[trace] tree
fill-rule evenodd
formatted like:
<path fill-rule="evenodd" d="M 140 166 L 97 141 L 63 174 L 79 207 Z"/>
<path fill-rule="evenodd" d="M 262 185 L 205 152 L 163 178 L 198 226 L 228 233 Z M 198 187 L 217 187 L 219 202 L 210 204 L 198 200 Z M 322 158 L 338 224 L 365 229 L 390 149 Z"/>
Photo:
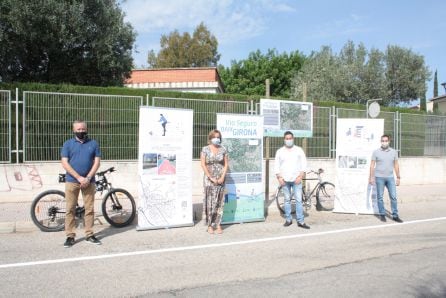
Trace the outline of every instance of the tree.
<path fill-rule="evenodd" d="M 434 77 L 433 95 L 434 99 L 436 97 L 438 97 L 438 83 L 437 74 L 437 70 L 435 70 Z"/>
<path fill-rule="evenodd" d="M 215 36 L 214 37 L 203 23 L 200 23 L 195 29 L 192 36 L 187 32 L 180 34 L 176 29 L 168 35 L 162 35 L 160 41 L 161 50 L 157 54 L 152 50 L 149 51 L 148 58 L 149 67 L 158 68 L 191 67 L 205 67 L 216 66 L 220 57 L 217 49 L 218 47 L 218 42 Z"/>
<path fill-rule="evenodd" d="M 38 1 L 14 0 L 2 0 L 0 4 L 0 75 L 3 82 L 22 81 L 29 81 L 49 83 L 68 83 L 88 85 L 122 85 L 124 78 L 128 77 L 131 70 L 133 61 L 131 52 L 135 38 L 135 34 L 130 24 L 123 21 L 124 16 L 116 0 L 83 1 L 79 0 L 65 1 L 54 0 Z"/>
<path fill-rule="evenodd" d="M 342 85 L 343 85 L 340 71 L 341 69 L 339 62 L 334 56 L 330 47 L 324 45 L 319 52 L 312 52 L 309 57 L 307 57 L 304 64 L 292 80 L 291 86 L 292 92 L 291 97 L 298 99 L 303 98 L 303 83 L 306 83 L 308 98 L 310 101 L 319 100 L 336 100 L 343 89 Z"/>
<path fill-rule="evenodd" d="M 226 92 L 231 93 L 235 93 L 249 95 L 265 95 L 265 80 L 270 79 L 271 87 L 270 91 L 272 96 L 283 97 L 289 97 L 291 89 L 291 80 L 296 72 L 299 70 L 304 60 L 304 56 L 298 52 L 284 53 L 280 54 L 274 49 L 269 49 L 266 54 L 262 54 L 259 50 L 250 53 L 247 59 L 238 61 L 232 61 L 230 67 L 219 66 L 219 72 L 225 87 Z"/>
<path fill-rule="evenodd" d="M 424 58 L 407 49 L 396 46 L 389 46 L 384 54 L 376 49 L 367 50 L 362 43 L 356 46 L 350 40 L 344 46 L 338 55 L 333 53 L 330 47 L 322 47 L 319 52 L 313 52 L 306 60 L 303 66 L 292 81 L 292 97 L 301 98 L 303 82 L 307 85 L 308 100 L 336 100 L 336 101 L 365 103 L 367 99 L 382 98 L 385 105 L 395 105 L 418 99 L 423 100 L 426 92 L 426 81 L 430 79 L 430 73 L 424 62 Z"/>
<path fill-rule="evenodd" d="M 420 55 L 413 53 L 410 49 L 406 49 L 398 46 L 390 45 L 387 48 L 385 56 L 386 66 L 386 77 L 388 96 L 388 100 L 392 105 L 396 105 L 402 102 L 408 102 L 422 97 L 427 91 L 426 81 L 430 80 L 430 72 L 424 62 L 424 57 Z"/>
<path fill-rule="evenodd" d="M 310 100 L 341 100 L 345 102 L 365 103 L 367 99 L 376 98 L 382 98 L 385 94 L 384 90 L 385 86 L 384 77 L 383 55 L 376 49 L 367 50 L 363 44 L 356 46 L 349 40 L 340 51 L 339 55 L 333 54 L 331 48 L 326 46 L 321 48 L 320 52 L 313 52 L 307 60 L 301 70 L 293 81 L 293 96 L 297 98 L 302 98 L 302 92 L 301 87 L 305 82 L 307 85 L 308 96 Z"/>

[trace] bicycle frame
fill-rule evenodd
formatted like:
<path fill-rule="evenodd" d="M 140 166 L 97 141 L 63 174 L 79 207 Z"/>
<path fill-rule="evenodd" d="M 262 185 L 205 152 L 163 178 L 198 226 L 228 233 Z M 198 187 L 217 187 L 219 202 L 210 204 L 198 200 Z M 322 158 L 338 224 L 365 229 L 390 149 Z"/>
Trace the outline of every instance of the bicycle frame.
<path fill-rule="evenodd" d="M 322 179 L 321 174 L 323 173 L 323 169 L 319 169 L 316 171 L 310 171 L 305 174 L 316 174 L 318 177 L 307 178 L 303 178 L 302 181 L 303 185 L 302 190 L 302 204 L 306 209 L 310 209 L 312 204 L 312 197 L 314 196 L 316 199 L 316 209 L 319 211 L 332 210 L 331 202 L 334 200 L 330 198 L 333 197 L 326 190 L 327 185 L 330 189 L 330 192 L 333 192 L 334 188 L 334 184 L 331 183 Z M 278 209 L 282 212 L 284 212 L 283 206 L 284 202 L 284 196 L 282 190 L 282 186 L 279 185 L 276 191 L 275 198 Z M 317 181 L 316 185 L 312 188 L 308 187 L 308 190 L 306 187 L 306 181 L 310 181 L 312 180 Z M 292 195 L 291 200 L 292 204 L 296 203 L 294 198 Z M 320 200 L 322 196 L 324 199 Z"/>
<path fill-rule="evenodd" d="M 310 193 L 306 191 L 306 187 L 305 183 L 304 186 L 302 190 L 305 200 L 307 200 L 312 197 L 315 192 L 324 181 L 323 180 L 321 176 L 321 174 L 324 172 L 319 169 L 318 172 L 312 171 L 305 173 L 307 174 L 311 174 L 313 173 L 317 175 L 317 177 L 313 178 L 304 178 L 303 177 L 302 182 L 319 180 L 318 181 L 318 182 L 313 188 Z"/>

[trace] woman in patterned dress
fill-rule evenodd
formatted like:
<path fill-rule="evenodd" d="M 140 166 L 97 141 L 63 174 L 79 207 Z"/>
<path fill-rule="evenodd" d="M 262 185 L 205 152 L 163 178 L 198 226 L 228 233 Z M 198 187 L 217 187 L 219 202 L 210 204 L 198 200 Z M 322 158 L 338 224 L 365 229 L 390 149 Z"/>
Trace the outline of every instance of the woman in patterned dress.
<path fill-rule="evenodd" d="M 203 148 L 201 154 L 201 166 L 204 172 L 204 194 L 203 209 L 206 222 L 208 229 L 208 233 L 213 234 L 215 228 L 215 233 L 222 234 L 221 222 L 223 213 L 224 199 L 225 178 L 228 168 L 228 156 L 226 148 L 221 145 L 221 134 L 219 130 L 213 129 L 208 136 L 208 145 Z"/>

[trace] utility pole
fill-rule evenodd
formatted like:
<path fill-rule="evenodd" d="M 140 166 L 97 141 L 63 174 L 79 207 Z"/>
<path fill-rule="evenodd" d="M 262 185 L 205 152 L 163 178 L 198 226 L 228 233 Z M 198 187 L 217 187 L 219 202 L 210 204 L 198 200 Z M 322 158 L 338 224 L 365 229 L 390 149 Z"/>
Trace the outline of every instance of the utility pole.
<path fill-rule="evenodd" d="M 269 157 L 270 155 L 270 139 L 269 137 L 265 137 L 266 154 L 265 161 L 265 196 L 264 213 L 266 217 L 268 214 L 269 192 L 269 175 L 270 169 L 269 165 L 270 161 Z M 270 98 L 270 80 L 266 78 L 265 83 L 265 96 L 266 98 Z"/>

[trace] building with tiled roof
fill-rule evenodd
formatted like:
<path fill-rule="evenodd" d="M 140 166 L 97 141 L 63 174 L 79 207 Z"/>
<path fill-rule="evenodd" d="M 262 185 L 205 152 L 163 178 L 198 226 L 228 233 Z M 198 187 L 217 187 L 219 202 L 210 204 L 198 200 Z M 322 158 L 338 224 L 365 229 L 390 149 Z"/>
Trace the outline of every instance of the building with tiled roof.
<path fill-rule="evenodd" d="M 434 103 L 437 104 L 438 108 L 438 111 L 444 114 L 446 114 L 446 94 L 439 96 L 430 99 L 430 101 L 433 105 Z"/>
<path fill-rule="evenodd" d="M 201 68 L 173 68 L 151 69 L 136 69 L 131 72 L 130 78 L 126 79 L 123 86 L 134 88 L 143 88 L 187 92 L 210 93 L 223 93 L 225 90 L 216 67 L 203 67 Z"/>

